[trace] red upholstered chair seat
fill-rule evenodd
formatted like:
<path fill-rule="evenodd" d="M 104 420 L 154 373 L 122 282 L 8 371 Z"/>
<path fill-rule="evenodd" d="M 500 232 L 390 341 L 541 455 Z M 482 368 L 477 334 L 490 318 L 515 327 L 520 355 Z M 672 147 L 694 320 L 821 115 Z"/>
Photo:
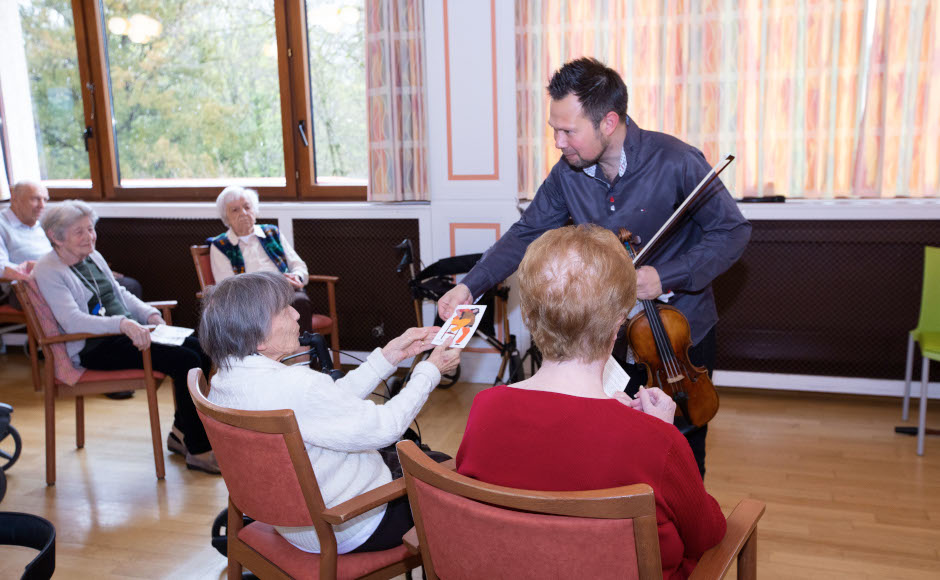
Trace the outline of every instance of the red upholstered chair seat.
<path fill-rule="evenodd" d="M 145 372 L 141 369 L 127 369 L 111 371 L 106 371 L 86 369 L 81 376 L 76 384 L 100 381 L 120 381 L 145 380 Z M 154 370 L 153 377 L 158 383 L 164 379 L 166 375 Z M 68 384 L 56 379 L 56 385 L 66 385 Z"/>
<path fill-rule="evenodd" d="M 15 317 L 22 319 L 23 323 L 26 321 L 25 316 L 22 311 L 17 309 L 13 307 L 8 304 L 0 305 L 0 315 Z"/>
<path fill-rule="evenodd" d="M 304 552 L 296 548 L 284 539 L 272 526 L 259 522 L 255 522 L 243 528 L 238 535 L 239 539 L 249 545 L 270 561 L 277 562 L 279 567 L 295 579 L 319 579 L 320 555 Z M 354 579 L 402 560 L 408 556 L 408 549 L 403 545 L 392 549 L 379 552 L 345 554 L 337 560 L 337 579 Z"/>

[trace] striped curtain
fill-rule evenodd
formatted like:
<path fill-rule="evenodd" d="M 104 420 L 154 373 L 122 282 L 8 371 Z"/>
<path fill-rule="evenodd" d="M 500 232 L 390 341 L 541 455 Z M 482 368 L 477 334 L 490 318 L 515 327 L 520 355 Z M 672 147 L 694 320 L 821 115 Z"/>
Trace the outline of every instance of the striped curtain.
<path fill-rule="evenodd" d="M 587 55 L 596 57 L 622 74 L 629 90 L 629 115 L 643 128 L 670 133 L 702 150 L 712 164 L 728 153 L 736 154 L 736 161 L 722 177 L 735 196 L 783 195 L 800 198 L 856 198 L 935 197 L 940 193 L 940 5 L 932 0 L 659 0 L 516 0 L 520 198 L 530 198 L 558 158 L 547 123 L 548 98 L 544 89 L 552 72 L 569 59 Z"/>
<path fill-rule="evenodd" d="M 424 53 L 423 0 L 366 0 L 366 66 L 369 125 L 369 161 L 370 171 L 368 199 L 376 201 L 411 201 L 428 199 L 427 174 L 427 138 L 424 87 Z"/>

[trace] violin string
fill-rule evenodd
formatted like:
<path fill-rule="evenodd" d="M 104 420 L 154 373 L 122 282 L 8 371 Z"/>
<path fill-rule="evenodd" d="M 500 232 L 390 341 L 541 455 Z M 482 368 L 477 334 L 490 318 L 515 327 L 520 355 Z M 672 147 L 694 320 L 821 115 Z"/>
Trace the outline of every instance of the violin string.
<path fill-rule="evenodd" d="M 662 325 L 661 319 L 654 303 L 648 300 L 643 300 L 644 307 L 647 311 L 647 319 L 661 358 L 666 368 L 667 375 L 670 379 L 678 376 L 678 368 L 676 364 L 674 354 L 672 353 L 671 344 Z"/>

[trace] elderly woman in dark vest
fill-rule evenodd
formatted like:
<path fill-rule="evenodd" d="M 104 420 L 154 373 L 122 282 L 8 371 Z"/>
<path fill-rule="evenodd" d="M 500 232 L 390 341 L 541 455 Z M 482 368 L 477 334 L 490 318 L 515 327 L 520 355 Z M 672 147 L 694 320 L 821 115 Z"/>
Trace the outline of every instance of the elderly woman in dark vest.
<path fill-rule="evenodd" d="M 117 282 L 107 263 L 95 247 L 97 238 L 95 227 L 97 216 L 91 206 L 80 200 L 67 200 L 45 211 L 41 224 L 54 250 L 38 260 L 32 272 L 39 289 L 63 331 L 67 333 L 121 333 L 113 336 L 66 342 L 66 350 L 74 365 L 96 370 L 142 369 L 143 365 L 141 350 L 150 348 L 153 368 L 172 377 L 177 406 L 172 430 L 167 441 L 168 450 L 185 455 L 187 467 L 212 473 L 220 473 L 207 437 L 188 392 L 187 373 L 191 368 L 198 367 L 208 374 L 210 361 L 194 337 L 189 337 L 179 346 L 151 343 L 150 331 L 142 325 L 164 323 L 159 311 L 138 299 Z"/>
<path fill-rule="evenodd" d="M 307 267 L 292 247 L 282 238 L 276 226 L 267 224 L 255 224 L 259 212 L 257 191 L 232 185 L 223 190 L 216 201 L 220 219 L 229 229 L 224 233 L 206 240 L 210 245 L 210 260 L 213 276 L 216 282 L 238 274 L 262 271 L 279 272 L 287 279 L 294 291 L 292 306 L 300 315 L 300 332 L 311 331 L 312 307 L 310 300 L 304 290 L 309 278 Z"/>

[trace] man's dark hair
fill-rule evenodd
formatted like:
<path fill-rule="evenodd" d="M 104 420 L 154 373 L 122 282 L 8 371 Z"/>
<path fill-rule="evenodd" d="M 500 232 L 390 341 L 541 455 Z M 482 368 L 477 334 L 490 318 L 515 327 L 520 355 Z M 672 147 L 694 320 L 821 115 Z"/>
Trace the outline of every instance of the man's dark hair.
<path fill-rule="evenodd" d="M 628 97 L 627 88 L 619 73 L 593 58 L 583 57 L 566 63 L 553 74 L 547 87 L 549 94 L 553 100 L 558 101 L 573 93 L 576 96 L 587 116 L 592 120 L 594 127 L 598 128 L 601 121 L 607 113 L 612 111 L 618 114 L 622 122 L 626 120 Z"/>

